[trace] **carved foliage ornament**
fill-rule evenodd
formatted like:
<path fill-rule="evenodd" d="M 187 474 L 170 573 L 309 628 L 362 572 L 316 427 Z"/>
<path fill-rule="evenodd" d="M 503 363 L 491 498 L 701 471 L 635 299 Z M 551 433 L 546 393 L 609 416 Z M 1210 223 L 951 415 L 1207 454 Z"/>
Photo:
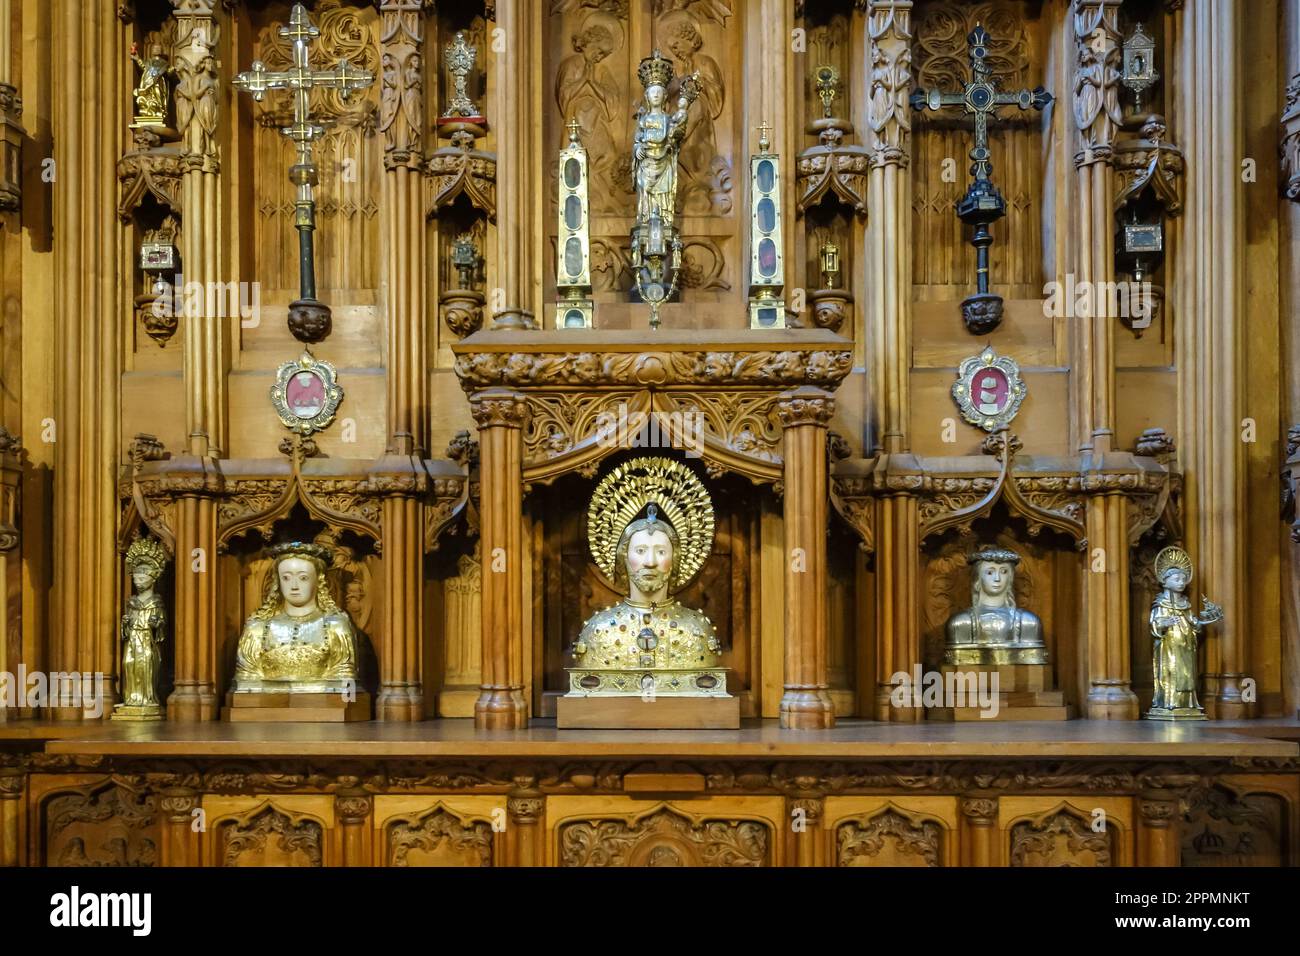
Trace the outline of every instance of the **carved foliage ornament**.
<path fill-rule="evenodd" d="M 761 866 L 767 863 L 770 834 L 769 825 L 756 821 L 728 820 L 692 820 L 666 806 L 638 819 L 609 819 L 571 822 L 560 826 L 560 861 L 562 866 Z"/>
<path fill-rule="evenodd" d="M 1018 364 L 1008 357 L 998 357 L 989 345 L 978 355 L 969 357 L 961 362 L 951 393 L 965 421 L 988 432 L 1008 427 L 1016 415 L 1028 390 L 1021 379 Z"/>

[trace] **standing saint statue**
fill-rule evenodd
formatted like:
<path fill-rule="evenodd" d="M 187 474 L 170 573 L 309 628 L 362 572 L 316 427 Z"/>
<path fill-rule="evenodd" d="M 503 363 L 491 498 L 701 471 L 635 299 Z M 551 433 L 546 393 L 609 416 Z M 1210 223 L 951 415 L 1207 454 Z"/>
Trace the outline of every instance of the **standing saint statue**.
<path fill-rule="evenodd" d="M 633 141 L 633 169 L 637 198 L 637 227 L 645 227 L 655 218 L 671 230 L 675 218 L 678 172 L 678 157 L 682 140 L 686 131 L 689 107 L 698 95 L 697 77 L 693 74 L 682 79 L 676 110 L 670 115 L 665 109 L 669 86 L 673 78 L 673 64 L 656 49 L 651 56 L 642 60 L 637 74 L 644 87 L 645 100 L 638 110 Z"/>
<path fill-rule="evenodd" d="M 123 720 L 162 720 L 162 710 L 158 697 L 158 679 L 161 668 L 161 645 L 165 636 L 166 615 L 162 597 L 154 588 L 165 567 L 167 556 L 165 549 L 156 539 L 141 536 L 133 542 L 127 551 L 126 564 L 135 592 L 129 600 L 121 621 L 120 634 L 122 642 L 121 677 L 122 701 L 115 706 L 112 718 Z"/>
<path fill-rule="evenodd" d="M 167 75 L 172 68 L 163 54 L 162 45 L 154 43 L 149 46 L 147 58 L 138 57 L 136 45 L 132 45 L 131 58 L 141 70 L 139 82 L 133 91 L 136 107 L 135 126 L 165 126 L 167 114 L 168 92 Z"/>
<path fill-rule="evenodd" d="M 1191 561 L 1186 551 L 1176 546 L 1163 548 L 1155 560 L 1155 576 L 1162 589 L 1153 601 L 1149 621 L 1154 640 L 1153 651 L 1154 694 L 1151 707 L 1145 715 L 1147 719 L 1170 720 L 1202 720 L 1207 718 L 1197 698 L 1197 647 L 1205 626 L 1223 620 L 1222 608 L 1202 596 L 1202 614 L 1193 613 L 1191 600 L 1183 593 L 1193 578 Z"/>

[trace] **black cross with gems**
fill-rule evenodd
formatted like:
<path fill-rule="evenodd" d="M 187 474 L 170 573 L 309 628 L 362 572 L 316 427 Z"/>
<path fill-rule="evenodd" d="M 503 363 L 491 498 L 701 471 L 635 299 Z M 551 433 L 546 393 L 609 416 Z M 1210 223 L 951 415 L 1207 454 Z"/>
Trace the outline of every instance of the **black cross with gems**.
<path fill-rule="evenodd" d="M 1032 91 L 1002 92 L 996 90 L 987 60 L 990 36 L 978 23 L 968 37 L 972 81 L 957 92 L 946 92 L 936 89 L 917 89 L 910 96 L 912 110 L 937 110 L 958 105 L 974 117 L 974 144 L 969 152 L 972 179 L 966 193 L 956 205 L 958 218 L 976 228 L 971 241 L 977 252 L 977 292 L 962 301 L 963 319 L 970 333 L 981 335 L 990 332 L 1001 322 L 1002 298 L 989 292 L 989 246 L 993 243 L 989 225 L 1005 215 L 1006 203 L 991 178 L 992 166 L 988 140 L 988 121 L 997 118 L 997 109 L 1014 104 L 1021 110 L 1044 109 L 1054 99 L 1041 85 Z"/>
<path fill-rule="evenodd" d="M 297 150 L 296 164 L 290 169 L 290 179 L 297 188 L 295 207 L 295 224 L 299 234 L 300 298 L 289 305 L 289 326 L 296 338 L 309 343 L 321 341 L 328 335 L 331 323 L 329 306 L 316 300 L 313 237 L 315 221 L 314 185 L 319 181 L 312 154 L 312 143 L 324 135 L 325 129 L 310 120 L 310 93 L 315 88 L 335 88 L 345 100 L 351 92 L 370 86 L 375 81 L 372 73 L 354 66 L 345 59 L 331 69 L 312 71 L 309 61 L 309 45 L 321 32 L 310 20 L 302 3 L 293 5 L 288 26 L 279 28 L 279 35 L 292 43 L 293 66 L 283 71 L 269 72 L 261 61 L 254 61 L 251 70 L 235 76 L 233 84 L 238 90 L 251 93 L 258 102 L 270 90 L 287 90 L 293 93 L 293 124 L 280 131 L 295 143 Z"/>

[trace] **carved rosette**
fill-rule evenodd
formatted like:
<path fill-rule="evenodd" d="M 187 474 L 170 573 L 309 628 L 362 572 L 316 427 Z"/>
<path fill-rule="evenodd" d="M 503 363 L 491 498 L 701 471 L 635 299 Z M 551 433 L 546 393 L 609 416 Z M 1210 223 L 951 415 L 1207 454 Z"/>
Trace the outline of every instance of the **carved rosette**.
<path fill-rule="evenodd" d="M 1081 137 L 1082 149 L 1075 156 L 1076 167 L 1109 160 L 1115 133 L 1122 123 L 1122 111 L 1119 98 L 1119 81 L 1121 74 L 1122 38 L 1118 28 L 1118 17 L 1122 0 L 1074 0 L 1073 23 L 1076 42 L 1077 63 L 1074 79 L 1073 104 L 1075 121 Z"/>

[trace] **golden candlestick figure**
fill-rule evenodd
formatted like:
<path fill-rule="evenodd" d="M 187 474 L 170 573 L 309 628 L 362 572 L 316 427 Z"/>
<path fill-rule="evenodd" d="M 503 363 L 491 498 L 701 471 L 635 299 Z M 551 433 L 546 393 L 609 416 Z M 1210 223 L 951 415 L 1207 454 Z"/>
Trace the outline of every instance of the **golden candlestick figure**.
<path fill-rule="evenodd" d="M 1144 715 L 1147 719 L 1166 720 L 1205 720 L 1206 716 L 1197 698 L 1197 647 L 1205 626 L 1223 620 L 1222 609 L 1203 595 L 1201 615 L 1193 613 L 1191 600 L 1183 593 L 1194 577 L 1190 557 L 1182 548 L 1171 546 L 1162 550 L 1155 559 L 1155 577 L 1162 587 L 1153 602 L 1149 619 L 1154 642 L 1153 649 L 1154 694 L 1151 709 Z"/>

